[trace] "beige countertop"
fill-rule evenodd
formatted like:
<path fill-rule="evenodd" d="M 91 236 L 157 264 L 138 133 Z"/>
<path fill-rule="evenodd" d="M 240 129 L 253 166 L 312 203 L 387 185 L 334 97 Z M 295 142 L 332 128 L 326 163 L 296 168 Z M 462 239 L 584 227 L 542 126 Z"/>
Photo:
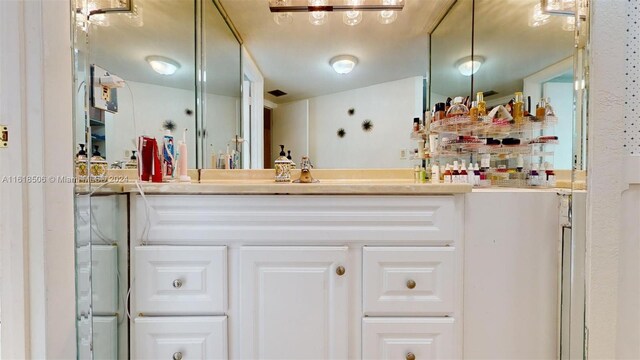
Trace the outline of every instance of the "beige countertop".
<path fill-rule="evenodd" d="M 199 183 L 148 183 L 140 184 L 144 194 L 247 194 L 284 195 L 288 194 L 297 195 L 327 195 L 332 194 L 351 195 L 417 195 L 471 193 L 472 187 L 466 184 L 417 184 L 412 181 L 402 180 L 323 180 L 317 183 L 308 184 L 292 183 L 278 183 L 267 180 L 218 180 Z M 123 192 L 140 192 L 136 184 L 123 184 Z"/>
<path fill-rule="evenodd" d="M 426 184 L 414 183 L 412 169 L 392 169 L 340 170 L 314 169 L 311 174 L 320 182 L 310 184 L 290 183 L 275 183 L 273 170 L 192 170 L 189 175 L 194 180 L 190 183 L 177 182 L 155 183 L 144 182 L 136 184 L 133 180 L 137 178 L 136 170 L 118 170 L 109 172 L 109 177 L 114 182 L 90 184 L 76 184 L 76 194 L 90 194 L 139 193 L 141 188 L 145 194 L 243 194 L 254 195 L 258 194 L 271 195 L 337 195 L 437 195 L 467 193 L 473 191 L 489 192 L 493 190 L 500 191 L 522 191 L 517 188 L 503 188 L 475 189 L 466 184 Z M 523 189 L 531 191 L 551 191 L 570 188 L 572 184 L 565 173 L 559 172 L 557 189 Z M 575 190 L 584 188 L 584 178 L 577 178 L 573 185 Z M 299 170 L 292 170 L 292 179 L 299 178 Z"/>

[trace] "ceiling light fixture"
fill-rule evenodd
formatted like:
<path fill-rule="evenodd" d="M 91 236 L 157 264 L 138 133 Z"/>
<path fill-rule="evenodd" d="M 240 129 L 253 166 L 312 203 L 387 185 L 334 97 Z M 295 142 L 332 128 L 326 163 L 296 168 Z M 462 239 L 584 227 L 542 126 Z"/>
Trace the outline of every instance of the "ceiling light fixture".
<path fill-rule="evenodd" d="M 480 56 L 469 56 L 459 60 L 455 65 L 459 72 L 464 76 L 470 76 L 476 73 L 480 68 L 484 62 L 484 58 Z"/>
<path fill-rule="evenodd" d="M 355 26 L 359 24 L 362 20 L 362 11 L 354 10 L 346 11 L 343 15 L 343 21 L 345 25 L 351 26 Z M 346 0 L 347 5 L 355 6 L 362 5 L 362 0 Z"/>
<path fill-rule="evenodd" d="M 153 70 L 162 75 L 172 75 L 182 66 L 176 61 L 167 57 L 157 56 L 148 56 L 145 60 L 149 63 Z"/>
<path fill-rule="evenodd" d="M 340 74 L 344 75 L 350 73 L 355 67 L 358 63 L 358 58 L 354 56 L 350 55 L 340 55 L 335 57 L 330 60 L 330 64 L 334 71 Z"/>
<path fill-rule="evenodd" d="M 276 24 L 281 25 L 291 24 L 293 20 L 293 15 L 289 12 L 278 12 L 280 13 L 275 13 L 273 17 Z M 290 5 L 290 0 L 273 0 L 276 5 L 281 6 L 286 6 Z"/>
<path fill-rule="evenodd" d="M 326 21 L 328 16 L 326 11 L 311 11 L 309 15 L 309 20 L 311 24 L 316 25 L 323 25 Z M 322 9 L 328 4 L 328 0 L 308 0 L 309 8 L 315 8 Z"/>
<path fill-rule="evenodd" d="M 379 12 L 378 16 L 378 20 L 380 23 L 385 25 L 393 23 L 397 18 L 398 16 L 396 11 L 390 10 L 384 10 Z M 397 1 L 398 0 L 383 0 L 383 5 L 386 5 L 391 6 L 396 5 Z"/>
<path fill-rule="evenodd" d="M 404 0 L 383 0 L 382 3 L 378 0 L 360 0 L 358 5 L 351 4 L 350 1 L 340 0 L 309 0 L 307 3 L 300 0 L 290 0 L 294 4 L 288 3 L 283 3 L 282 0 L 269 0 L 269 5 L 270 11 L 274 13 L 283 12 L 312 12 L 321 11 L 325 12 L 348 11 L 381 11 L 385 10 L 394 11 L 401 11 L 404 7 Z"/>

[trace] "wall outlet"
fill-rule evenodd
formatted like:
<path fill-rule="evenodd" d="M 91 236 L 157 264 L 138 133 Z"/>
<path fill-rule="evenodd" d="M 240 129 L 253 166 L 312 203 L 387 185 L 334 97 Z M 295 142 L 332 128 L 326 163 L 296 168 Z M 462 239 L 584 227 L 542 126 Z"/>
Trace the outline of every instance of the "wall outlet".
<path fill-rule="evenodd" d="M 400 149 L 400 159 L 402 160 L 406 160 L 408 155 L 408 150 L 406 149 Z"/>

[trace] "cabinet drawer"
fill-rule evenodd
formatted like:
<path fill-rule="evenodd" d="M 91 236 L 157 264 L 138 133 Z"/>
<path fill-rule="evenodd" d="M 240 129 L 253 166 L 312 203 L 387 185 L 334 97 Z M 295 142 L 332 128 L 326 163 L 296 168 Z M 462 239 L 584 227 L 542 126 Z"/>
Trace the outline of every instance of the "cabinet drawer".
<path fill-rule="evenodd" d="M 423 360 L 452 359 L 460 358 L 454 339 L 454 318 L 364 318 L 363 325 L 362 359 L 392 360 L 407 359 Z"/>
<path fill-rule="evenodd" d="M 227 359 L 227 316 L 220 317 L 139 317 L 135 319 L 135 352 L 132 358 L 139 359 Z"/>
<path fill-rule="evenodd" d="M 455 290 L 456 286 L 455 265 L 455 247 L 363 247 L 363 308 L 365 315 L 373 316 L 400 315 L 427 316 L 440 316 L 452 314 L 455 308 Z"/>
<path fill-rule="evenodd" d="M 147 246 L 135 248 L 135 294 L 136 312 L 148 315 L 198 315 L 223 314 L 227 307 L 227 264 L 226 247 L 188 246 Z"/>

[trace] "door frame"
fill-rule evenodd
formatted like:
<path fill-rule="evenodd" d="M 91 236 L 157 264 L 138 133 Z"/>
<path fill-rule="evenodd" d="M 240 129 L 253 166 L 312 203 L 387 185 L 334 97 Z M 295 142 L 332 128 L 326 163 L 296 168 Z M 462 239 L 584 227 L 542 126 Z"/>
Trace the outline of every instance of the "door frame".
<path fill-rule="evenodd" d="M 243 135 L 249 142 L 250 155 L 248 164 L 243 158 L 243 168 L 260 169 L 264 168 L 264 152 L 262 143 L 264 134 L 263 112 L 264 102 L 264 79 L 260 70 L 252 58 L 246 47 L 242 44 L 242 65 L 243 97 L 242 131 Z M 250 94 L 246 94 L 244 84 L 246 78 L 250 83 Z M 251 103 L 246 105 L 247 97 Z"/>

